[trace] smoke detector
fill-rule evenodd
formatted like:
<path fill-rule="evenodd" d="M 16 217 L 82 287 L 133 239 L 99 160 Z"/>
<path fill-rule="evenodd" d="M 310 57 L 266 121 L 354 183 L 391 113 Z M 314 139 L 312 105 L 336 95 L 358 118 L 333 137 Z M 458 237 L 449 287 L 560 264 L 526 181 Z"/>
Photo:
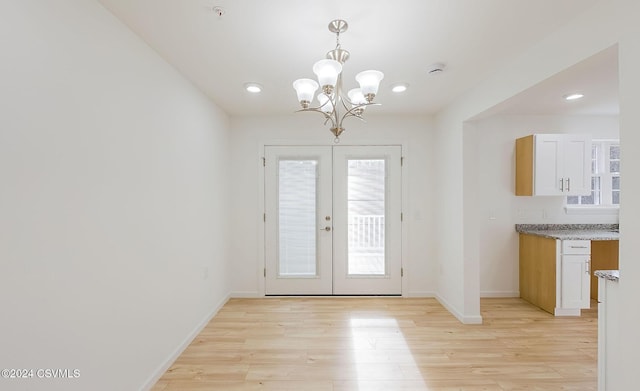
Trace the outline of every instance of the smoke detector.
<path fill-rule="evenodd" d="M 433 64 L 432 64 L 427 67 L 427 71 L 429 75 L 437 75 L 443 72 L 446 65 L 442 63 L 435 63 Z"/>
<path fill-rule="evenodd" d="M 213 13 L 219 17 L 222 17 L 225 13 L 225 9 L 219 6 L 213 6 L 212 9 Z"/>

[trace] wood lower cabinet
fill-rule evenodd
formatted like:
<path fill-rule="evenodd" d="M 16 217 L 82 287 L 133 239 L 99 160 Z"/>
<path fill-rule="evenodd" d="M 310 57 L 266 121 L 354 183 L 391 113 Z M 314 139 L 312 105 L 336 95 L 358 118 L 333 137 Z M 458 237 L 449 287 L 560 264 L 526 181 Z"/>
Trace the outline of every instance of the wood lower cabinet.
<path fill-rule="evenodd" d="M 590 287 L 591 273 L 590 260 L 591 242 L 587 240 L 561 240 L 520 233 L 519 238 L 519 272 L 520 296 L 525 300 L 556 316 L 579 316 L 583 308 L 590 308 Z"/>
<path fill-rule="evenodd" d="M 556 307 L 556 240 L 535 235 L 519 234 L 519 268 L 520 266 L 519 276 L 520 296 L 525 300 L 553 314 Z"/>
<path fill-rule="evenodd" d="M 595 240 L 591 242 L 591 280 L 590 295 L 591 299 L 598 300 L 598 279 L 593 273 L 598 270 L 619 270 L 619 240 L 601 240 L 599 241 Z"/>

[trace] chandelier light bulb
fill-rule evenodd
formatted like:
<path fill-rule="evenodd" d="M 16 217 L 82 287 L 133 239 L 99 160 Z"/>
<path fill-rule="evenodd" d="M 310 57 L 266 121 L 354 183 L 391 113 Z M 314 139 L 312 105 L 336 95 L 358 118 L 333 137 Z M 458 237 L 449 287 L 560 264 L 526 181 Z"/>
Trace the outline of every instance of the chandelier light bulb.
<path fill-rule="evenodd" d="M 349 100 L 352 104 L 354 106 L 365 104 L 367 103 L 366 99 L 360 88 L 353 88 L 355 89 L 351 89 L 348 93 Z"/>
<path fill-rule="evenodd" d="M 323 90 L 324 94 L 330 95 L 335 87 L 337 83 L 338 77 L 342 70 L 342 65 L 338 61 L 329 59 L 323 59 L 315 63 L 313 67 L 313 71 L 316 75 L 318 79 L 319 84 Z"/>
<path fill-rule="evenodd" d="M 356 80 L 360 85 L 363 94 L 366 98 L 368 102 L 372 102 L 374 98 L 378 91 L 379 85 L 384 76 L 382 72 L 374 70 L 369 70 L 358 73 L 356 76 Z"/>
<path fill-rule="evenodd" d="M 327 95 L 323 94 L 318 94 L 317 99 L 319 101 L 320 105 L 320 110 L 326 114 L 330 114 L 333 110 L 334 106 L 332 101 L 331 100 Z"/>
<path fill-rule="evenodd" d="M 318 83 L 314 80 L 310 79 L 299 79 L 293 82 L 293 87 L 296 91 L 298 99 L 303 108 L 307 108 L 312 100 L 316 91 L 319 87 Z"/>

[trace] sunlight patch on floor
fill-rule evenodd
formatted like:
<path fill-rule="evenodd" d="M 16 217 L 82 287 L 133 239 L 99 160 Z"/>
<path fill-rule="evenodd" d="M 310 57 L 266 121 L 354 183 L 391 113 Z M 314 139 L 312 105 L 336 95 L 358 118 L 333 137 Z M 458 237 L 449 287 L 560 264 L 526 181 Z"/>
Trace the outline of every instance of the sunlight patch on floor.
<path fill-rule="evenodd" d="M 354 363 L 357 375 L 357 390 L 363 390 L 372 391 L 372 381 L 376 385 L 375 390 L 389 390 L 389 382 L 411 380 L 418 381 L 427 389 L 423 381 L 410 375 L 411 379 L 407 378 L 406 374 L 416 374 L 420 373 L 412 354 L 396 319 L 392 318 L 369 318 L 350 318 L 350 325 Z"/>

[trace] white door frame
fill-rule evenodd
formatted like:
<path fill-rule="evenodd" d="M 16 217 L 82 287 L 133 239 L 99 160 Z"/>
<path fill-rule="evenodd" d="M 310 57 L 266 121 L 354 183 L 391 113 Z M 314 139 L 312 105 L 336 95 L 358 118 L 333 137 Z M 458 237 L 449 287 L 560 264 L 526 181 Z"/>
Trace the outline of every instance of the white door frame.
<path fill-rule="evenodd" d="M 263 160 L 264 156 L 264 147 L 269 146 L 323 146 L 332 145 L 323 141 L 289 138 L 291 139 L 265 137 L 257 139 L 254 145 L 255 159 L 252 163 L 258 178 L 256 199 L 257 211 L 254 222 L 258 228 L 256 241 L 257 247 L 255 258 L 255 288 L 244 292 L 240 292 L 236 297 L 243 297 L 258 298 L 266 296 L 264 272 L 265 272 L 265 227 L 263 219 L 263 215 L 265 208 L 264 198 L 265 184 Z M 341 140 L 341 145 L 364 146 L 368 145 L 376 146 L 401 145 L 404 163 L 402 169 L 402 199 L 403 211 L 409 204 L 409 175 L 411 168 L 411 145 L 410 141 L 394 138 L 381 142 L 364 143 L 352 142 L 347 139 Z M 411 272 L 411 260 L 407 258 L 408 250 L 408 232 L 410 232 L 411 219 L 407 219 L 405 214 L 402 232 L 402 249 L 403 259 L 402 296 L 407 296 L 407 292 L 411 292 L 411 280 L 407 277 Z"/>

